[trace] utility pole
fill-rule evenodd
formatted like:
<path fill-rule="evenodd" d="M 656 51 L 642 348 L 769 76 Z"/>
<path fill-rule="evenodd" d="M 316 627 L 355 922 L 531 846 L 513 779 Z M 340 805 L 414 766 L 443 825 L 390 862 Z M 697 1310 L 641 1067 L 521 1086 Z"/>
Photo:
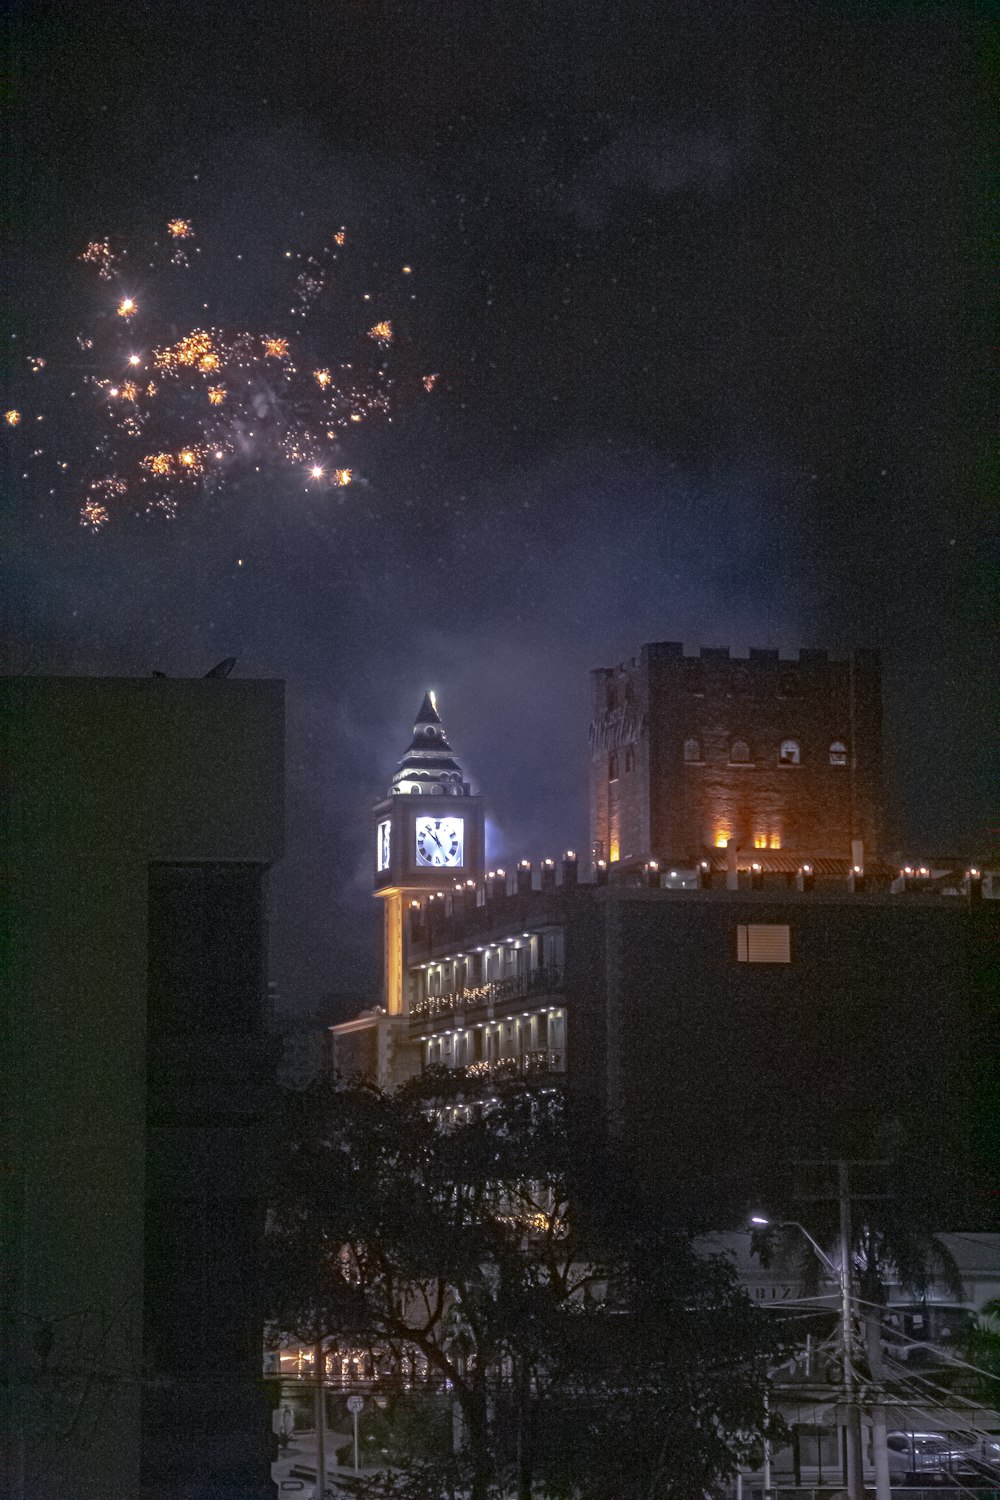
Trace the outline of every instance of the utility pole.
<path fill-rule="evenodd" d="M 845 1486 L 850 1500 L 864 1500 L 864 1475 L 861 1436 L 860 1411 L 857 1404 L 852 1353 L 853 1298 L 851 1201 L 848 1163 L 842 1159 L 838 1164 L 840 1256 L 841 1328 L 845 1412 L 846 1465 Z"/>
<path fill-rule="evenodd" d="M 326 1464 L 325 1441 L 326 1434 L 325 1393 L 324 1383 L 325 1377 L 325 1353 L 322 1340 L 318 1340 L 315 1346 L 316 1389 L 315 1396 L 316 1457 L 317 1475 L 316 1500 L 322 1500 L 326 1492 Z"/>

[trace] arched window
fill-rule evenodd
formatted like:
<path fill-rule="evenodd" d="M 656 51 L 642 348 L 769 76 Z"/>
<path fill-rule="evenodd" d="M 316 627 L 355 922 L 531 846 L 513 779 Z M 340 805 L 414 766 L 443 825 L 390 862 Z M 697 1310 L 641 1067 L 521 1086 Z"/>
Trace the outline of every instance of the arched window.
<path fill-rule="evenodd" d="M 701 759 L 701 749 L 699 741 L 695 738 L 689 738 L 684 741 L 683 750 L 683 758 L 685 762 L 699 762 Z"/>
<path fill-rule="evenodd" d="M 730 753 L 730 763 L 737 764 L 746 764 L 750 762 L 751 758 L 749 745 L 745 740 L 737 739 L 732 742 Z"/>
<path fill-rule="evenodd" d="M 613 781 L 617 780 L 619 774 L 617 754 L 611 753 L 609 757 L 608 766 L 608 780 Z"/>
<path fill-rule="evenodd" d="M 800 765 L 800 747 L 798 742 L 792 739 L 782 740 L 779 749 L 779 765 Z"/>
<path fill-rule="evenodd" d="M 829 762 L 831 766 L 847 766 L 848 762 L 848 754 L 846 744 L 838 740 L 831 743 L 829 749 Z"/>
<path fill-rule="evenodd" d="M 627 747 L 625 755 L 625 772 L 629 773 L 635 770 L 635 756 L 633 747 Z"/>

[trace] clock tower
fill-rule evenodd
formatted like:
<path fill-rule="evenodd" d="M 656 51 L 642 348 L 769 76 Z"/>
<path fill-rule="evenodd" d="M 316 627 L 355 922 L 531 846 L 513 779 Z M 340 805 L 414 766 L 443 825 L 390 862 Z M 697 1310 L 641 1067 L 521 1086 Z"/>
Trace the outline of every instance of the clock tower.
<path fill-rule="evenodd" d="M 390 1016 L 407 1014 L 409 997 L 405 985 L 407 927 L 403 917 L 410 898 L 438 891 L 450 892 L 457 881 L 481 883 L 484 876 L 484 818 L 482 798 L 473 794 L 452 751 L 431 693 L 426 694 L 417 715 L 410 744 L 400 763 L 386 797 L 374 806 L 375 856 L 374 888 L 384 907 L 384 979 L 383 1002 Z"/>

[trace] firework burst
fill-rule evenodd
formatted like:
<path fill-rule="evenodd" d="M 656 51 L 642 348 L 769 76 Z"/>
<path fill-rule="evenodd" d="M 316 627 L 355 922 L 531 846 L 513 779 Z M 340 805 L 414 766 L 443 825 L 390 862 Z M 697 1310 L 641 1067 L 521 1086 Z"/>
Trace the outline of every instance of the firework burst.
<path fill-rule="evenodd" d="M 356 315 L 345 302 L 342 254 L 347 232 L 340 227 L 318 254 L 285 252 L 281 260 L 292 260 L 292 285 L 282 296 L 284 316 L 269 316 L 263 329 L 190 325 L 183 309 L 203 304 L 189 257 L 199 255 L 193 221 L 179 216 L 168 220 L 162 246 L 113 247 L 109 238 L 91 240 L 76 258 L 104 286 L 90 326 L 76 335 L 76 355 L 63 360 L 34 356 L 26 363 L 34 374 L 73 373 L 73 411 L 93 426 L 91 469 L 77 479 L 76 505 L 81 526 L 98 533 L 119 516 L 156 514 L 171 518 L 200 494 L 215 493 L 243 475 L 294 469 L 308 488 L 344 490 L 359 478 L 344 448 L 345 435 L 375 418 L 389 419 L 399 400 L 431 388 L 434 379 L 413 371 L 401 380 L 395 368 L 401 353 L 394 321 L 373 308 L 383 299 L 368 292 L 356 298 Z M 22 426 L 22 411 L 12 406 L 4 415 L 8 429 Z M 61 479 L 70 466 L 54 453 Z"/>

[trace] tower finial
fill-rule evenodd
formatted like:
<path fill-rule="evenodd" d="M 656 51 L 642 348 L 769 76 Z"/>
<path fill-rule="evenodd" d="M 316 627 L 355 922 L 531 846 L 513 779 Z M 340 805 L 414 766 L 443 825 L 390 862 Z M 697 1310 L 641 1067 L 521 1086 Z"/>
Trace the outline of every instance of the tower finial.
<path fill-rule="evenodd" d="M 393 778 L 391 793 L 431 793 L 469 796 L 471 788 L 464 780 L 460 765 L 455 759 L 440 717 L 437 710 L 435 694 L 429 690 L 425 694 L 415 720 L 412 740 Z"/>

